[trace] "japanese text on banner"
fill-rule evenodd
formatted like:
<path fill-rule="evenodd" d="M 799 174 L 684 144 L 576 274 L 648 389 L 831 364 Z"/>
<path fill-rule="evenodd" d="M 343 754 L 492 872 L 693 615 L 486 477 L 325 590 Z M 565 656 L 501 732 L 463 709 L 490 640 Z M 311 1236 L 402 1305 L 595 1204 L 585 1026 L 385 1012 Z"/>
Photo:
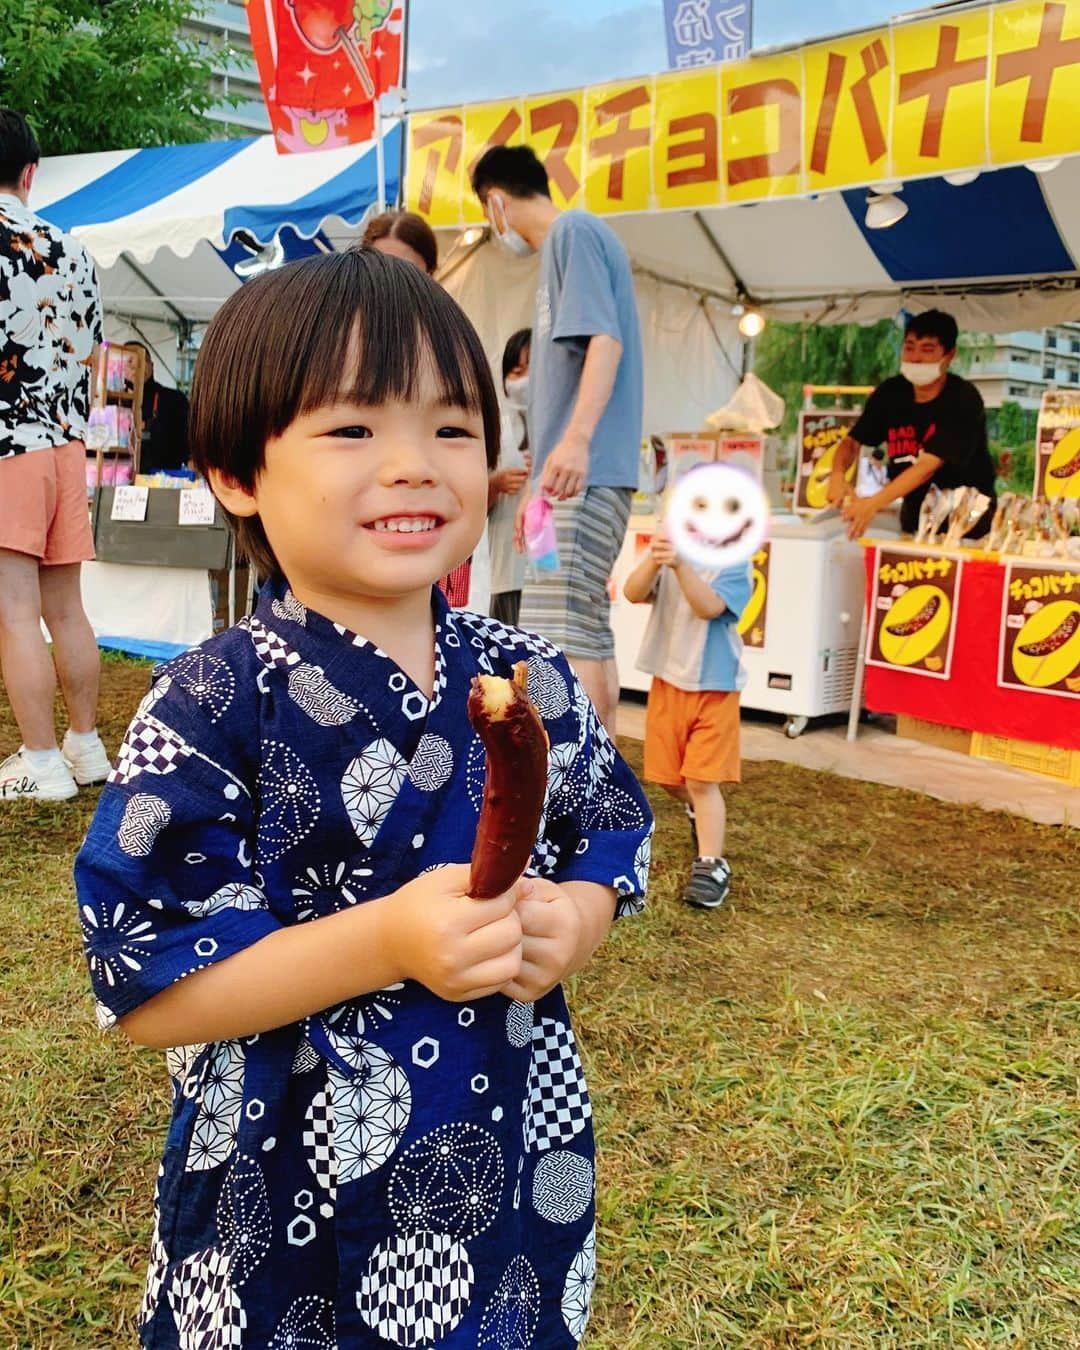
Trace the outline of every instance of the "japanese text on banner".
<path fill-rule="evenodd" d="M 526 142 L 536 147 L 551 175 L 553 199 L 561 207 L 584 204 L 599 215 L 658 209 L 689 209 L 803 194 L 1080 153 L 1080 0 L 1021 0 L 850 35 L 799 49 L 685 69 L 669 74 L 558 93 L 413 115 L 409 131 L 408 204 L 442 226 L 480 220 L 471 192 L 468 168 L 489 144 Z M 688 38 L 713 23 L 721 0 L 685 0 L 681 31 Z"/>

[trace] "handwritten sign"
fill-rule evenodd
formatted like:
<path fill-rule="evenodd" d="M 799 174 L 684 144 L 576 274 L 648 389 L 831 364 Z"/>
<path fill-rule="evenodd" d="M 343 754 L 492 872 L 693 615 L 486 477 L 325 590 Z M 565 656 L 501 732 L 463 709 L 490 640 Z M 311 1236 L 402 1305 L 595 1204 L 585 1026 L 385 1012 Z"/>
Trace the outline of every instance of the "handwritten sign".
<path fill-rule="evenodd" d="M 879 548 L 876 552 L 875 571 L 867 650 L 867 664 L 943 679 L 950 678 L 962 560 L 940 555 L 930 556 L 900 550 Z"/>
<path fill-rule="evenodd" d="M 488 145 L 528 143 L 538 151 L 551 176 L 553 198 L 560 207 L 585 204 L 599 214 L 703 207 L 834 190 L 859 184 L 987 168 L 1080 152 L 1080 0 L 1016 0 L 986 8 L 959 11 L 723 64 L 701 65 L 656 77 L 413 115 L 409 124 L 407 203 L 437 225 L 458 225 L 481 219 L 470 184 L 470 167 Z M 684 19 L 705 13 L 702 1 L 684 6 Z"/>
<path fill-rule="evenodd" d="M 114 521 L 145 521 L 148 507 L 149 488 L 136 486 L 117 486 L 114 491 L 110 518 Z"/>
<path fill-rule="evenodd" d="M 999 641 L 998 685 L 1007 688 L 1080 698 L 1080 572 L 1037 565 L 1013 564 L 1007 568 Z"/>
<path fill-rule="evenodd" d="M 198 526 L 214 525 L 216 500 L 211 492 L 204 488 L 179 490 L 179 506 L 178 523 L 182 526 Z"/>

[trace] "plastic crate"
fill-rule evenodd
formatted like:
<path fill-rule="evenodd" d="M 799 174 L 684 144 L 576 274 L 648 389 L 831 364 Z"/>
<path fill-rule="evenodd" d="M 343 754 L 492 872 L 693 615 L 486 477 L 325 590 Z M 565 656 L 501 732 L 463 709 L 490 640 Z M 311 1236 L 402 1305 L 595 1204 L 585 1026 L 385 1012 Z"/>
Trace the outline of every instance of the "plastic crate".
<path fill-rule="evenodd" d="M 1080 785 L 1080 751 L 1022 741 L 999 736 L 973 733 L 971 752 L 973 756 L 1051 778 L 1068 785 Z"/>

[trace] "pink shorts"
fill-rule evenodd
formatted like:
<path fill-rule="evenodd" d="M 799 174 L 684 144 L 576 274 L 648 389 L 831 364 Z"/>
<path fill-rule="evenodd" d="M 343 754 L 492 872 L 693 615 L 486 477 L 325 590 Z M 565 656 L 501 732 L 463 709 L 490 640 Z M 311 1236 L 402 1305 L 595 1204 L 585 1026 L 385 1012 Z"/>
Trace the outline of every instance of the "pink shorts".
<path fill-rule="evenodd" d="M 47 567 L 93 560 L 95 556 L 87 498 L 86 477 L 86 450 L 81 440 L 48 449 L 29 451 L 0 462 L 0 548 L 30 555 Z"/>

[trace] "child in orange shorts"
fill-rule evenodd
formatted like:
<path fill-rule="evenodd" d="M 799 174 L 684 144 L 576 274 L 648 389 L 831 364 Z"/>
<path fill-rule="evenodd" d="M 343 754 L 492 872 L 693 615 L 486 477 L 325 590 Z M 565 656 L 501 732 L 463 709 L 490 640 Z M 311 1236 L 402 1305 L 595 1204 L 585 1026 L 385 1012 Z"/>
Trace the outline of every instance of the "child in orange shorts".
<path fill-rule="evenodd" d="M 717 909 L 728 897 L 731 872 L 725 856 L 726 808 L 720 785 L 741 782 L 739 692 L 746 680 L 740 662 L 742 643 L 736 625 L 751 596 L 751 571 L 748 563 L 713 571 L 700 569 L 681 558 L 661 525 L 642 559 L 625 583 L 624 594 L 631 603 L 649 603 L 653 606 L 637 666 L 653 676 L 648 699 L 644 757 L 646 779 L 661 786 L 684 803 L 694 829 L 697 854 L 682 900 L 698 908 Z"/>

